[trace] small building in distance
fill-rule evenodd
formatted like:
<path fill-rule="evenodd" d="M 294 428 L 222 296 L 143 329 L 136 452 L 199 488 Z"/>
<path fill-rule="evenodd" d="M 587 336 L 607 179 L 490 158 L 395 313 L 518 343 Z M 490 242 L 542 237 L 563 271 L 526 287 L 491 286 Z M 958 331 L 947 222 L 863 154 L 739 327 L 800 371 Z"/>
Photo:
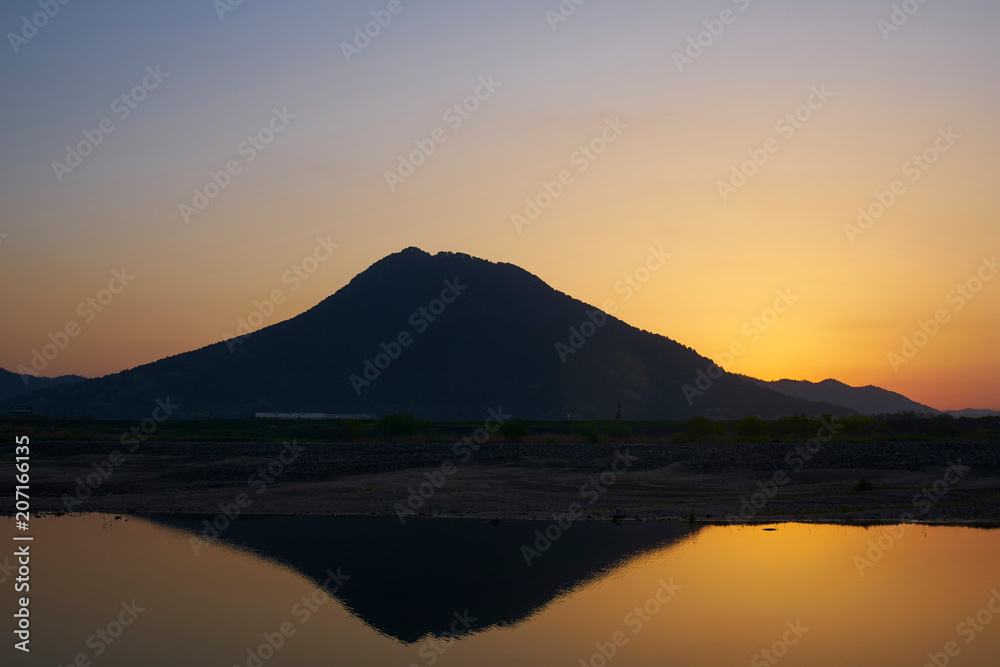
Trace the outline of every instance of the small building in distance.
<path fill-rule="evenodd" d="M 378 416 L 371 414 L 340 414 L 316 413 L 261 412 L 256 412 L 256 419 L 299 419 L 322 420 L 375 420 Z"/>

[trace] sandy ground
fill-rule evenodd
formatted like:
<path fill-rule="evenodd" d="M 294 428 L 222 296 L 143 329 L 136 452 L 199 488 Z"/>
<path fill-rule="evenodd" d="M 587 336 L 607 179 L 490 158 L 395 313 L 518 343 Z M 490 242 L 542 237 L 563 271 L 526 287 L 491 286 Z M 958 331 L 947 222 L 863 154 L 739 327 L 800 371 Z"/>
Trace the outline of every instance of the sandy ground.
<path fill-rule="evenodd" d="M 626 518 L 663 519 L 694 518 L 700 521 L 795 521 L 1000 523 L 1000 447 L 996 443 L 920 442 L 880 443 L 832 442 L 811 453 L 804 443 L 724 444 L 485 444 L 474 451 L 466 444 L 374 444 L 146 443 L 133 452 L 119 443 L 33 442 L 31 491 L 33 511 L 99 511 L 121 513 L 235 514 L 325 514 L 367 516 L 413 515 L 450 517 L 551 519 L 554 514 L 593 519 Z"/>

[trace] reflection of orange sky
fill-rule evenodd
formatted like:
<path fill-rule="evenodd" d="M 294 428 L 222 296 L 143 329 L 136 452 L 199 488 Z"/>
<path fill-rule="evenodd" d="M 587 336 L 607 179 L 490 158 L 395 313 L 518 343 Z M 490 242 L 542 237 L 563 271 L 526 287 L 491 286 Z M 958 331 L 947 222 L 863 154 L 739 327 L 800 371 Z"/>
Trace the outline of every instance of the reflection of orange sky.
<path fill-rule="evenodd" d="M 876 538 L 888 529 L 797 525 L 781 525 L 776 532 L 764 532 L 761 527 L 705 529 L 678 548 L 654 554 L 584 589 L 574 597 L 551 607 L 522 630 L 523 635 L 553 637 L 570 655 L 586 657 L 595 650 L 594 642 L 607 642 L 615 631 L 623 629 L 631 640 L 618 657 L 622 664 L 721 665 L 748 664 L 753 654 L 781 638 L 787 623 L 801 621 L 809 630 L 798 645 L 793 646 L 781 664 L 837 667 L 844 665 L 891 667 L 921 664 L 928 651 L 940 651 L 948 640 L 961 642 L 964 665 L 992 665 L 1000 653 L 1000 628 L 991 628 L 968 646 L 956 633 L 957 624 L 984 606 L 1000 583 L 1000 532 L 910 526 L 879 562 L 859 576 L 853 557 L 867 553 L 869 539 Z M 655 594 L 661 578 L 684 587 L 639 634 L 632 632 L 624 617 Z"/>
<path fill-rule="evenodd" d="M 754 654 L 783 636 L 787 623 L 800 621 L 809 630 L 781 664 L 820 667 L 903 667 L 922 664 L 928 652 L 940 651 L 948 640 L 960 642 L 962 666 L 994 666 L 1000 649 L 1000 616 L 968 645 L 955 629 L 968 615 L 978 612 L 1000 586 L 1000 531 L 910 526 L 861 577 L 854 560 L 890 529 L 780 524 L 773 533 L 758 527 L 707 527 L 672 547 L 648 553 L 568 593 L 514 627 L 489 629 L 453 643 L 437 664 L 478 667 L 575 665 L 620 630 L 629 638 L 614 663 L 639 667 L 668 664 L 678 667 L 748 664 Z M 325 663 L 367 666 L 426 664 L 417 645 L 404 645 L 373 630 L 332 600 L 302 625 L 291 606 L 315 590 L 312 584 L 283 567 L 228 548 L 208 547 L 196 558 L 188 544 L 188 534 L 135 519 L 119 522 L 97 515 L 33 519 L 32 610 L 35 631 L 33 649 L 38 664 L 69 664 L 96 629 L 113 619 L 121 602 L 133 600 L 146 611 L 99 660 L 101 665 L 158 665 L 199 664 L 245 664 L 246 648 L 287 620 L 294 621 L 297 632 L 267 665 L 294 666 Z M 655 596 L 663 580 L 682 587 L 639 631 L 625 616 Z M 524 566 L 513 547 L 512 567 Z"/>

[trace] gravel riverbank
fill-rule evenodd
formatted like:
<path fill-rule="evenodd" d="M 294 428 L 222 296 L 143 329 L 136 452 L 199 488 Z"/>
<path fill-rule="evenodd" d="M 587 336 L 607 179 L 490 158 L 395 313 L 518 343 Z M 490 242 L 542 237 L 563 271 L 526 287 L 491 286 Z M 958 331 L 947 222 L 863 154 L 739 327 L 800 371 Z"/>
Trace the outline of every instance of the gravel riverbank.
<path fill-rule="evenodd" d="M 423 515 L 453 517 L 551 519 L 553 514 L 572 514 L 583 519 L 632 518 L 694 518 L 704 521 L 902 521 L 978 523 L 1000 521 L 1000 447 L 995 443 L 943 442 L 832 442 L 811 450 L 807 443 L 576 444 L 512 443 L 458 444 L 388 444 L 161 442 L 144 444 L 133 452 L 116 442 L 37 442 L 32 443 L 32 507 L 39 511 L 90 511 L 216 514 L 237 506 L 242 514 L 304 513 L 367 516 Z"/>

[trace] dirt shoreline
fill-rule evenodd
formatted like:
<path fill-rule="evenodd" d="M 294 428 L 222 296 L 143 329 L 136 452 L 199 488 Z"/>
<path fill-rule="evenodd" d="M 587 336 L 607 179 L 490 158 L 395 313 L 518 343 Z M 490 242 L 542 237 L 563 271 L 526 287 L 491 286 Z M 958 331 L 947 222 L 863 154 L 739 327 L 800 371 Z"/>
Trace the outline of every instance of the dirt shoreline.
<path fill-rule="evenodd" d="M 835 442 L 811 452 L 804 442 L 760 443 L 583 444 L 485 443 L 474 450 L 466 444 L 220 443 L 161 442 L 144 444 L 135 451 L 115 442 L 37 442 L 32 442 L 31 499 L 33 512 L 94 512 L 214 516 L 227 513 L 245 515 L 307 514 L 370 517 L 386 516 L 553 520 L 553 515 L 576 520 L 647 519 L 753 523 L 785 522 L 892 523 L 904 522 L 985 525 L 1000 523 L 1000 447 L 995 443 L 955 442 Z"/>

